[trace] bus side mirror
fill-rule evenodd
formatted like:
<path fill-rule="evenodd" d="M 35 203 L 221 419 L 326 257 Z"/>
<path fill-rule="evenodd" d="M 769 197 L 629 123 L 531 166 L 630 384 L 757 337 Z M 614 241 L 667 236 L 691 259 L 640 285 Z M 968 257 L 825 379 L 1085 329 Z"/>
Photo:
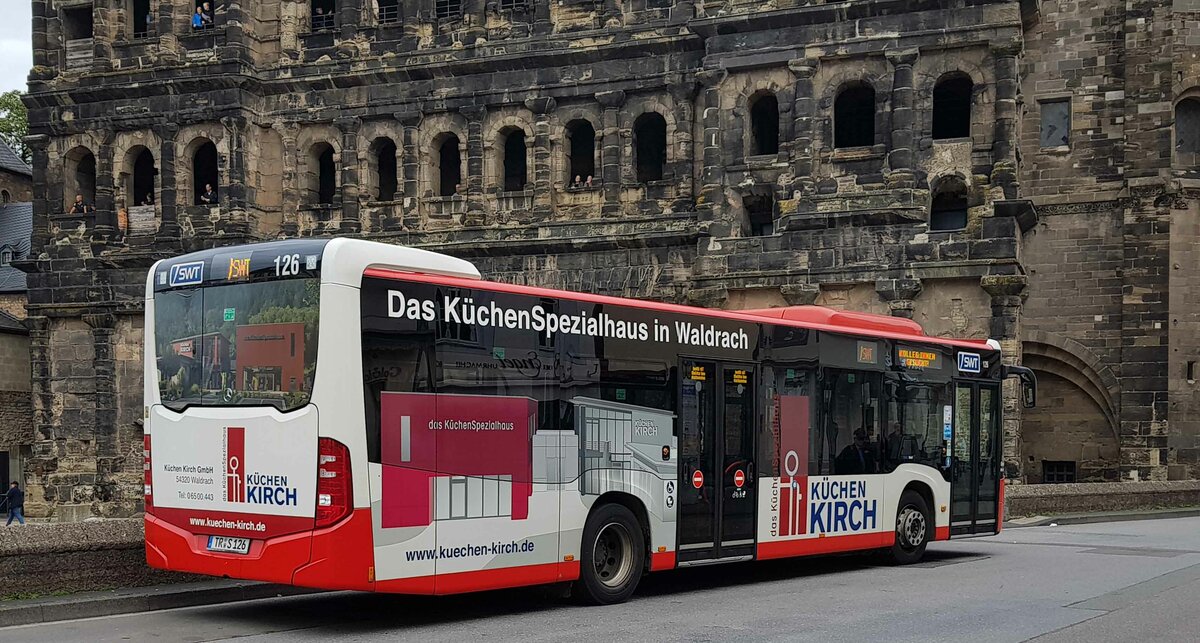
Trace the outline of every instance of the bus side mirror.
<path fill-rule="evenodd" d="M 1022 403 L 1024 408 L 1036 408 L 1037 386 L 1036 380 L 1031 373 L 1026 374 L 1022 373 L 1020 377 L 1021 387 L 1021 393 Z"/>

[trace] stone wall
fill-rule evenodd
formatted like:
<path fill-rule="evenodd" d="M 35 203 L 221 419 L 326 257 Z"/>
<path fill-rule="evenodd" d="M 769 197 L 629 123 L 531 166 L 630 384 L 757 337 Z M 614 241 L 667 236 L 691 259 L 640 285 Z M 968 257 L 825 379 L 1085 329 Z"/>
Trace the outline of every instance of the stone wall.
<path fill-rule="evenodd" d="M 21 334 L 13 334 L 0 332 L 0 391 L 11 391 L 28 393 L 30 389 L 29 336 Z"/>
<path fill-rule="evenodd" d="M 1165 482 L 1049 484 L 1017 485 L 1008 487 L 1005 500 L 1006 518 L 1129 511 L 1200 507 L 1200 481 L 1163 481 Z"/>
<path fill-rule="evenodd" d="M 33 194 L 32 189 L 32 179 L 28 176 L 16 174 L 4 170 L 0 170 L 0 191 L 5 191 L 9 194 L 8 202 L 28 202 L 32 201 Z"/>
<path fill-rule="evenodd" d="M 90 521 L 71 524 L 30 524 L 20 528 L 0 529 L 0 558 L 5 562 L 0 567 L 0 599 L 32 594 L 44 595 L 188 581 L 200 578 L 193 575 L 155 570 L 146 565 L 142 518 Z"/>
<path fill-rule="evenodd" d="M 10 293 L 0 293 L 0 311 L 18 319 L 24 319 L 28 313 L 26 311 L 27 297 L 25 293 L 14 294 Z"/>

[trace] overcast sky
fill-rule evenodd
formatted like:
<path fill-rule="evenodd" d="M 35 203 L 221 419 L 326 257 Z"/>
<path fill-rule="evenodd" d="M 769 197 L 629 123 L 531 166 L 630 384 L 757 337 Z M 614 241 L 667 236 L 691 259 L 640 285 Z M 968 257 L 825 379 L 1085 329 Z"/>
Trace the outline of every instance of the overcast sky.
<path fill-rule="evenodd" d="M 32 3 L 27 0 L 2 0 L 4 7 L 0 17 L 0 92 L 16 89 L 27 91 L 26 79 L 32 63 L 31 26 Z"/>

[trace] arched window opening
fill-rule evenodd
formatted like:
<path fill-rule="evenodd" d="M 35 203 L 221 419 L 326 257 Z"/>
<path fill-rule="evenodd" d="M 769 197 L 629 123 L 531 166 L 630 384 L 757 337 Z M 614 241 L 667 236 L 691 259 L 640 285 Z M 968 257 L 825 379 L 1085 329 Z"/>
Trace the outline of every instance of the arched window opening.
<path fill-rule="evenodd" d="M 192 178 L 194 197 L 194 203 L 198 205 L 217 205 L 217 195 L 219 178 L 218 163 L 218 155 L 216 147 L 211 141 L 206 141 L 197 148 L 193 155 L 192 164 Z"/>
<path fill-rule="evenodd" d="M 636 179 L 639 183 L 663 180 L 667 154 L 666 121 L 662 115 L 654 112 L 647 112 L 638 117 L 634 124 L 634 143 Z"/>
<path fill-rule="evenodd" d="M 153 29 L 153 13 L 150 8 L 150 0 L 132 0 L 131 15 L 133 36 L 136 38 L 142 38 L 147 36 Z"/>
<path fill-rule="evenodd" d="M 337 187 L 336 166 L 333 147 L 327 143 L 317 143 L 313 149 L 313 156 L 316 172 L 315 182 L 316 192 L 316 202 L 320 205 L 333 205 Z"/>
<path fill-rule="evenodd" d="M 11 201 L 11 196 L 8 190 L 0 190 L 0 203 L 7 204 Z"/>
<path fill-rule="evenodd" d="M 777 154 L 779 149 L 779 108 L 776 96 L 768 93 L 752 98 L 750 104 L 750 111 L 752 142 L 751 155 L 760 155 Z"/>
<path fill-rule="evenodd" d="M 568 182 L 573 187 L 591 186 L 595 173 L 595 131 L 593 125 L 587 120 L 580 119 L 568 123 L 566 130 L 568 141 Z"/>
<path fill-rule="evenodd" d="M 933 97 L 932 138 L 937 139 L 947 139 L 969 137 L 970 131 L 973 84 L 970 78 L 963 74 L 955 74 L 940 80 L 934 88 Z"/>
<path fill-rule="evenodd" d="M 774 198 L 770 193 L 763 195 L 748 195 L 743 198 L 743 202 L 752 236 L 768 236 L 774 234 L 775 229 L 774 208 Z"/>
<path fill-rule="evenodd" d="M 0 249 L 0 266 L 7 266 L 14 260 L 14 252 L 10 247 L 6 246 Z"/>
<path fill-rule="evenodd" d="M 968 206 L 967 190 L 962 180 L 956 177 L 948 177 L 940 182 L 935 189 L 932 201 L 929 226 L 931 230 L 957 230 L 965 228 L 967 224 Z"/>
<path fill-rule="evenodd" d="M 438 163 L 437 172 L 438 184 L 435 191 L 440 196 L 445 197 L 457 194 L 462 180 L 460 143 L 458 137 L 454 134 L 450 133 L 443 136 L 437 146 L 437 155 Z"/>
<path fill-rule="evenodd" d="M 502 131 L 503 147 L 503 191 L 519 191 L 524 190 L 527 182 L 527 154 L 525 132 L 518 128 L 510 128 Z"/>
<path fill-rule="evenodd" d="M 316 31 L 333 29 L 335 26 L 337 7 L 335 0 L 312 0 L 311 5 L 311 27 L 312 31 Z"/>
<path fill-rule="evenodd" d="M 155 205 L 155 179 L 158 173 L 153 155 L 149 149 L 143 147 L 135 156 L 132 171 L 132 181 L 129 194 L 133 206 Z"/>
<path fill-rule="evenodd" d="M 375 141 L 374 148 L 374 158 L 377 192 L 375 196 L 378 201 L 393 201 L 398 188 L 397 153 L 397 145 L 390 138 L 380 138 Z"/>
<path fill-rule="evenodd" d="M 1187 98 L 1177 104 L 1175 111 L 1175 128 L 1176 152 L 1180 154 L 1200 154 L 1200 99 L 1194 98 Z M 1188 160 L 1194 163 L 1194 158 Z"/>
<path fill-rule="evenodd" d="M 863 82 L 844 87 L 835 100 L 834 117 L 834 148 L 870 146 L 874 144 L 875 138 L 875 91 Z"/>
<path fill-rule="evenodd" d="M 76 202 L 78 195 L 87 208 L 94 208 L 96 179 L 96 163 L 94 155 L 85 148 L 80 147 L 72 150 L 65 156 L 66 164 L 64 175 L 65 182 L 64 197 L 64 210 L 69 212 Z"/>

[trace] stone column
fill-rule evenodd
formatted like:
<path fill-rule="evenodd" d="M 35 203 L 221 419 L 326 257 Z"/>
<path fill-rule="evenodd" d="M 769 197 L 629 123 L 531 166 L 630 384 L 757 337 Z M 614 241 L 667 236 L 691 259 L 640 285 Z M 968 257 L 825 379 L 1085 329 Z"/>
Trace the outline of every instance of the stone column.
<path fill-rule="evenodd" d="M 792 190 L 801 196 L 815 194 L 814 166 L 813 161 L 814 153 L 813 149 L 816 101 L 814 94 L 813 78 L 818 68 L 819 59 L 794 59 L 787 64 L 795 77 L 792 135 L 791 158 L 794 176 Z"/>
<path fill-rule="evenodd" d="M 1020 365 L 1022 356 L 1021 339 L 1021 310 L 1028 278 L 1023 275 L 988 275 L 981 278 L 981 287 L 991 296 L 991 312 L 990 336 L 1001 344 L 1002 360 L 1005 364 Z M 1020 480 L 1024 478 L 1020 449 L 1021 410 L 1019 384 L 1014 377 L 1003 382 L 1003 456 L 1005 477 Z"/>
<path fill-rule="evenodd" d="M 340 176 L 341 206 L 341 217 L 340 232 L 347 234 L 357 234 L 362 228 L 360 219 L 358 137 L 361 121 L 354 116 L 336 119 L 335 125 L 341 133 Z"/>
<path fill-rule="evenodd" d="M 886 57 L 893 67 L 893 75 L 891 99 L 891 148 L 888 155 L 888 163 L 889 173 L 886 180 L 891 188 L 908 188 L 915 187 L 913 144 L 914 109 L 913 66 L 918 57 L 918 51 L 913 49 L 887 53 Z"/>
<path fill-rule="evenodd" d="M 32 0 L 32 33 L 33 67 L 30 74 L 30 80 L 50 80 L 56 76 L 56 57 L 50 44 L 51 40 L 50 26 L 52 22 L 49 18 L 54 17 L 55 9 L 48 0 Z"/>
<path fill-rule="evenodd" d="M 112 463 L 122 455 L 117 430 L 117 403 L 115 387 L 116 364 L 114 346 L 114 340 L 116 319 L 112 314 L 100 312 L 82 315 L 83 321 L 90 327 L 93 341 L 92 367 L 94 376 L 94 451 L 97 467 L 96 485 L 106 486 L 110 479 L 101 479 L 102 475 L 106 477 L 112 474 L 115 468 Z M 106 462 L 109 466 L 98 466 Z"/>
<path fill-rule="evenodd" d="M 536 221 L 549 221 L 553 216 L 551 126 L 550 116 L 556 107 L 556 101 L 551 96 L 525 99 L 524 104 L 535 116 L 534 124 L 533 173 L 534 200 L 533 209 Z"/>
<path fill-rule="evenodd" d="M 483 122 L 487 112 L 486 106 L 472 105 L 459 110 L 467 119 L 468 138 L 467 143 L 467 212 L 463 221 L 463 225 L 482 225 L 485 221 L 486 206 L 484 200 L 484 173 L 483 162 L 484 148 L 482 136 Z"/>
<path fill-rule="evenodd" d="M 64 200 L 62 193 L 61 180 L 54 183 L 59 184 L 57 190 L 51 189 L 48 173 L 61 176 L 63 163 L 61 158 L 56 158 L 57 171 L 50 172 L 49 136 L 42 134 L 26 136 L 25 143 L 31 149 L 33 167 L 45 170 L 33 173 L 32 189 L 33 193 L 33 224 L 30 259 L 36 257 L 50 242 L 49 227 L 49 214 L 62 212 Z"/>
<path fill-rule="evenodd" d="M 177 63 L 184 58 L 177 34 L 190 32 L 190 10 L 184 20 L 176 20 L 175 11 L 176 0 L 157 0 L 155 14 L 158 43 L 159 63 L 164 64 L 172 64 Z"/>
<path fill-rule="evenodd" d="M 341 39 L 350 40 L 354 38 L 363 20 L 363 8 L 370 5 L 371 0 L 338 0 L 338 22 Z M 375 26 L 373 18 L 370 26 Z"/>
<path fill-rule="evenodd" d="M 678 188 L 673 209 L 676 213 L 694 210 L 696 195 L 693 169 L 694 163 L 694 151 L 693 130 L 695 122 L 695 114 L 696 84 L 685 82 L 682 77 L 671 79 L 672 92 L 678 120 L 675 136 L 675 142 L 678 151 L 677 170 L 674 174 Z"/>
<path fill-rule="evenodd" d="M 402 148 L 402 175 L 400 182 L 403 198 L 401 208 L 401 215 L 398 219 L 394 214 L 385 221 L 385 226 L 389 229 L 400 229 L 406 221 L 417 221 L 419 216 L 420 192 L 420 150 L 418 146 L 419 126 L 423 117 L 420 112 L 404 112 L 395 114 L 395 118 L 403 125 Z"/>
<path fill-rule="evenodd" d="M 601 126 L 601 177 L 603 184 L 604 203 L 601 210 L 602 216 L 615 216 L 620 213 L 621 177 L 620 131 L 619 112 L 625 101 L 625 93 L 619 90 L 597 93 L 595 97 L 602 107 Z"/>
<path fill-rule="evenodd" d="M 533 8 L 534 12 L 533 33 L 536 36 L 549 35 L 553 30 L 553 25 L 551 21 L 550 0 L 533 0 L 534 6 Z"/>
<path fill-rule="evenodd" d="M 993 166 L 991 178 L 991 184 L 1002 186 L 1006 199 L 1014 199 L 1018 197 L 1018 185 L 1017 162 L 1015 150 L 1017 145 L 1017 98 L 1019 90 L 1018 56 L 1021 50 L 1021 40 L 992 44 L 991 51 L 994 59 L 996 80 L 995 118 L 993 148 Z"/>
<path fill-rule="evenodd" d="M 94 205 L 97 211 L 95 224 L 97 237 L 110 237 L 115 230 L 116 201 L 114 191 L 114 177 L 116 173 L 116 161 L 114 157 L 113 143 L 115 139 L 115 132 L 108 130 L 99 133 L 100 143 L 95 156 L 96 164 L 95 197 Z"/>
<path fill-rule="evenodd" d="M 176 136 L 180 127 L 175 123 L 169 122 L 154 128 L 161 141 L 160 153 L 158 161 L 158 180 L 159 194 L 155 196 L 161 222 L 157 236 L 159 241 L 171 241 L 178 240 L 180 236 L 177 213 L 176 166 Z"/>
<path fill-rule="evenodd" d="M 877 293 L 883 301 L 887 303 L 892 316 L 910 319 L 914 317 L 914 300 L 921 293 L 923 288 L 921 280 L 917 279 L 884 279 L 876 281 L 875 288 Z"/>
<path fill-rule="evenodd" d="M 299 226 L 299 211 L 301 199 L 300 189 L 297 184 L 300 174 L 298 144 L 298 127 L 295 123 L 275 124 L 275 129 L 280 133 L 282 142 L 282 163 L 281 174 L 282 196 L 281 206 L 282 210 L 282 223 L 281 230 L 284 235 L 290 237 L 297 235 Z"/>
<path fill-rule="evenodd" d="M 39 314 L 28 316 L 24 323 L 29 330 L 31 374 L 31 398 L 33 410 L 34 436 L 30 458 L 25 462 L 26 480 L 26 516 L 42 518 L 49 517 L 52 509 L 45 494 L 49 474 L 57 468 L 58 452 L 52 422 L 56 398 L 62 395 L 52 390 L 50 356 L 50 319 Z M 35 240 L 35 252 L 40 247 Z"/>
<path fill-rule="evenodd" d="M 245 149 L 246 132 L 248 124 L 247 119 L 240 117 L 225 117 L 220 120 L 225 129 L 229 150 L 229 155 L 225 169 L 228 180 L 221 186 L 218 194 L 219 200 L 230 211 L 244 211 L 246 207 L 246 186 L 249 180 L 247 169 Z"/>
<path fill-rule="evenodd" d="M 113 49 L 112 44 L 114 35 L 117 31 L 116 26 L 118 12 L 115 7 L 110 6 L 110 2 L 102 0 L 93 3 L 93 53 L 92 70 L 100 73 L 112 71 L 114 66 Z"/>
<path fill-rule="evenodd" d="M 223 61 L 229 61 L 240 60 L 252 64 L 252 57 L 249 51 L 246 35 L 245 23 L 247 19 L 240 0 L 225 0 L 221 2 L 214 2 L 212 6 L 224 5 L 224 10 L 217 27 L 224 35 L 223 41 L 218 41 L 221 45 L 219 57 Z"/>
<path fill-rule="evenodd" d="M 701 95 L 701 107 L 703 130 L 703 146 L 700 197 L 697 210 L 699 211 L 702 229 L 706 219 L 709 224 L 709 235 L 717 237 L 727 237 L 732 233 L 732 223 L 722 220 L 725 208 L 724 181 L 724 151 L 722 131 L 720 86 L 728 73 L 722 69 L 710 69 L 697 72 L 697 79 L 703 87 Z"/>

